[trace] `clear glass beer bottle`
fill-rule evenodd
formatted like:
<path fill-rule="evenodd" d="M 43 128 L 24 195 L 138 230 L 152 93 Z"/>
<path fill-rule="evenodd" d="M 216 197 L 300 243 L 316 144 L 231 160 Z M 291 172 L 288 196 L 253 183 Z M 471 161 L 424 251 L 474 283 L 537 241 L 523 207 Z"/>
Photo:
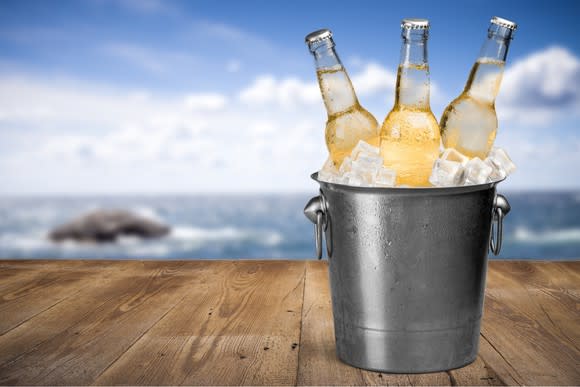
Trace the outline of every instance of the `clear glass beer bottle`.
<path fill-rule="evenodd" d="M 442 139 L 445 148 L 453 148 L 470 157 L 477 157 L 485 159 L 493 144 L 496 137 L 498 124 L 495 108 L 495 100 L 499 90 L 510 42 L 517 27 L 516 23 L 497 17 L 493 16 L 487 35 L 478 58 L 473 66 L 464 90 L 461 95 L 451 102 L 444 112 L 440 121 Z"/>
<path fill-rule="evenodd" d="M 437 121 L 430 108 L 430 87 L 429 68 L 427 54 L 427 44 L 429 28 L 429 21 L 425 19 L 402 19 L 402 45 L 400 63 L 398 69 L 394 106 L 385 119 L 382 125 L 381 132 L 380 147 L 385 166 L 397 171 L 397 185 L 424 186 L 430 186 L 429 179 L 433 164 L 439 155 L 440 147 L 440 131 Z"/>
<path fill-rule="evenodd" d="M 360 139 L 374 146 L 378 146 L 378 123 L 374 116 L 361 106 L 356 95 L 349 77 L 336 52 L 331 30 L 321 29 L 308 34 L 305 40 L 315 60 L 318 82 L 328 115 L 325 133 L 326 144 L 331 158 L 337 168 L 341 165 L 344 158 L 349 155 Z"/>

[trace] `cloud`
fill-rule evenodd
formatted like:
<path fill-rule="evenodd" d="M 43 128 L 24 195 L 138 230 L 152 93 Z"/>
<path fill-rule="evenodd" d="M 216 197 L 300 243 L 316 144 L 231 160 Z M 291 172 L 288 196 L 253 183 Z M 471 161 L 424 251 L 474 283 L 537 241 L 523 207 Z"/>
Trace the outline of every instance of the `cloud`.
<path fill-rule="evenodd" d="M 221 94 L 217 93 L 198 93 L 194 94 L 188 95 L 185 98 L 185 103 L 188 109 L 195 110 L 220 110 L 224 108 L 228 102 L 228 98 Z"/>
<path fill-rule="evenodd" d="M 269 52 L 278 50 L 276 46 L 272 44 L 267 40 L 258 35 L 249 32 L 232 25 L 208 20 L 196 20 L 193 25 L 193 32 L 203 39 L 216 39 L 226 43 L 230 46 L 242 50 Z"/>
<path fill-rule="evenodd" d="M 570 112 L 577 115 L 580 109 L 580 59 L 564 47 L 554 46 L 532 54 L 515 62 L 506 69 L 497 103 L 500 119 L 523 124 L 546 125 L 557 116 Z"/>
<path fill-rule="evenodd" d="M 0 157 L 0 175 L 4 176 L 0 193 L 35 192 L 68 192 L 203 191 L 264 191 L 291 190 L 300 187 L 324 157 L 324 116 L 320 111 L 272 108 L 264 110 L 258 105 L 247 105 L 220 93 L 205 93 L 193 92 L 170 95 L 159 95 L 146 90 L 128 90 L 65 79 L 49 81 L 23 76 L 2 76 L 0 82 L 0 143 L 3 147 Z"/>
<path fill-rule="evenodd" d="M 313 82 L 305 82 L 293 77 L 278 79 L 272 75 L 264 75 L 256 78 L 252 84 L 240 91 L 239 96 L 239 100 L 248 105 L 258 105 L 275 104 L 284 108 L 293 108 L 302 105 L 311 104 L 320 100 L 320 93 L 317 84 Z"/>
<path fill-rule="evenodd" d="M 303 81 L 295 77 L 277 78 L 272 75 L 263 75 L 258 77 L 247 87 L 240 91 L 238 96 L 241 101 L 250 105 L 254 104 L 263 105 L 274 104 L 287 109 L 291 108 L 309 106 L 321 100 L 320 91 L 316 81 Z M 358 96 L 370 96 L 386 92 L 394 93 L 396 76 L 392 71 L 374 62 L 370 62 L 362 67 L 361 71 L 351 74 L 351 81 Z"/>
<path fill-rule="evenodd" d="M 110 57 L 116 58 L 129 64 L 134 67 L 137 67 L 158 75 L 167 73 L 173 71 L 178 67 L 182 68 L 184 67 L 191 68 L 198 62 L 196 58 L 186 53 L 171 51 L 156 50 L 149 49 L 140 45 L 120 42 L 111 42 L 101 46 L 99 51 Z"/>
<path fill-rule="evenodd" d="M 365 65 L 360 73 L 358 73 L 352 76 L 352 82 L 358 95 L 372 95 L 381 92 L 389 91 L 394 94 L 394 90 L 396 81 L 396 74 L 390 70 L 376 63 L 372 62 Z"/>

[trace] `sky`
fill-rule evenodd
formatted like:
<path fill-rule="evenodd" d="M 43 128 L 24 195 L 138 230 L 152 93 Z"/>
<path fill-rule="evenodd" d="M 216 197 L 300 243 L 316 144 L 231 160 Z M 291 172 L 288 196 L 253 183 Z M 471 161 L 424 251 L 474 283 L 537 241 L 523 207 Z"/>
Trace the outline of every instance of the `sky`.
<path fill-rule="evenodd" d="M 360 102 L 381 122 L 393 105 L 396 68 L 400 49 L 400 19 L 410 16 L 430 19 L 429 54 L 432 110 L 436 116 L 460 93 L 484 39 L 491 16 L 497 15 L 519 23 L 508 56 L 508 61 L 496 107 L 500 124 L 496 144 L 506 149 L 519 168 L 501 187 L 510 190 L 580 189 L 580 44 L 576 27 L 580 12 L 580 1 L 422 1 L 402 2 L 368 1 L 350 2 L 274 1 L 162 1 L 154 0 L 0 1 L 0 195 L 175 193 L 309 192 L 317 187 L 308 176 L 322 165 L 327 156 L 324 138 L 326 114 L 316 82 L 313 60 L 304 43 L 305 34 L 324 27 L 333 30 L 337 51 L 351 77 Z"/>

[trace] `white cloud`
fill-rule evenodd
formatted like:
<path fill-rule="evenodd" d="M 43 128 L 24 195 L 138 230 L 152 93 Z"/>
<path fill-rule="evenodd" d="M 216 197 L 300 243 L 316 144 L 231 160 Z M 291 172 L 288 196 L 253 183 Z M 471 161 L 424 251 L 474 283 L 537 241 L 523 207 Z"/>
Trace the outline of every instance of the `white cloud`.
<path fill-rule="evenodd" d="M 185 103 L 188 109 L 195 110 L 219 110 L 223 109 L 226 105 L 228 101 L 227 97 L 221 94 L 217 93 L 197 93 L 195 94 L 187 95 L 185 98 Z"/>
<path fill-rule="evenodd" d="M 120 42 L 111 42 L 101 46 L 100 51 L 106 55 L 123 61 L 135 67 L 141 68 L 152 73 L 163 74 L 173 71 L 178 67 L 182 68 L 184 67 L 189 68 L 193 67 L 197 63 L 197 59 L 191 55 L 181 52 L 166 51 L 152 50 L 139 45 Z"/>
<path fill-rule="evenodd" d="M 146 91 L 123 90 L 67 80 L 47 82 L 28 77 L 0 77 L 0 144 L 19 144 L 0 154 L 0 175 L 4 176 L 0 192 L 60 192 L 209 191 L 261 191 L 292 190 L 302 186 L 308 175 L 325 158 L 323 141 L 324 115 L 320 112 L 274 109 L 263 110 L 259 106 L 242 104 L 218 93 L 197 93 L 163 96 Z"/>
<path fill-rule="evenodd" d="M 228 24 L 207 20 L 199 20 L 194 23 L 193 29 L 195 33 L 210 39 L 217 39 L 224 42 L 242 49 L 246 48 L 252 51 L 258 50 L 265 51 L 274 51 L 278 49 L 267 40 L 262 37 Z"/>
<path fill-rule="evenodd" d="M 25 124 L 31 125 L 36 129 L 54 128 L 65 132 L 67 127 L 75 126 L 77 131 L 92 128 L 104 130 L 120 125 L 136 118 L 143 121 L 152 122 L 162 117 L 168 112 L 174 111 L 176 106 L 185 110 L 185 104 L 178 98 L 152 98 L 150 93 L 140 90 L 123 90 L 85 82 L 81 82 L 65 79 L 46 81 L 20 75 L 0 77 L 0 111 L 4 121 L 14 125 Z"/>
<path fill-rule="evenodd" d="M 383 93 L 387 91 L 393 94 L 396 81 L 396 74 L 390 70 L 376 63 L 372 62 L 364 66 L 364 67 L 360 73 L 356 73 L 351 77 L 353 85 L 356 91 L 357 95 L 372 95 L 380 92 Z"/>
<path fill-rule="evenodd" d="M 265 75 L 257 77 L 251 85 L 244 89 L 239 94 L 240 101 L 249 105 L 255 105 L 276 104 L 284 108 L 292 108 L 303 105 L 310 104 L 320 100 L 320 93 L 316 82 L 305 82 L 293 77 L 278 79 L 271 75 Z"/>
<path fill-rule="evenodd" d="M 554 46 L 532 54 L 515 62 L 505 71 L 501 88 L 497 103 L 500 119 L 522 124 L 547 125 L 556 117 L 567 112 L 577 115 L 580 111 L 580 59 L 568 50 L 562 47 Z"/>
<path fill-rule="evenodd" d="M 552 130 L 539 133 L 533 133 L 527 128 L 511 128 L 499 132 L 496 145 L 505 148 L 518 168 L 502 185 L 501 189 L 559 189 L 577 188 L 580 181 L 580 169 L 576 168 L 580 163 L 580 137 L 567 135 Z"/>
<path fill-rule="evenodd" d="M 312 105 L 321 100 L 318 84 L 314 81 L 303 81 L 294 77 L 278 78 L 272 75 L 263 75 L 256 78 L 252 84 L 240 91 L 238 96 L 241 101 L 250 105 L 261 105 L 274 104 L 287 109 Z M 388 69 L 376 63 L 372 62 L 362 66 L 362 71 L 350 74 L 354 89 L 358 96 L 371 96 L 386 92 L 393 94 L 396 80 L 396 75 Z"/>

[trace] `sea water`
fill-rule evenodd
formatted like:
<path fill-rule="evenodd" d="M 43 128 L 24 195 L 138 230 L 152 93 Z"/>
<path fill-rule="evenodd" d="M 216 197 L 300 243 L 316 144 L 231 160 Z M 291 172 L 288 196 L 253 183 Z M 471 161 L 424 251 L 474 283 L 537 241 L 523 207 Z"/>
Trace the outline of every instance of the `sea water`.
<path fill-rule="evenodd" d="M 313 226 L 304 216 L 302 211 L 306 202 L 315 192 L 314 188 L 312 193 L 288 195 L 206 195 L 184 196 L 56 197 L 0 198 L 0 258 L 25 259 L 63 258 L 120 259 L 282 259 L 314 259 L 314 245 Z M 500 258 L 519 259 L 580 259 L 580 191 L 572 192 L 504 192 L 513 208 L 504 221 L 504 241 Z M 172 230 L 167 237 L 145 241 L 135 238 L 121 238 L 117 243 L 107 244 L 53 243 L 46 237 L 50 229 L 88 211 L 100 208 L 122 208 L 159 220 L 171 226 Z"/>

